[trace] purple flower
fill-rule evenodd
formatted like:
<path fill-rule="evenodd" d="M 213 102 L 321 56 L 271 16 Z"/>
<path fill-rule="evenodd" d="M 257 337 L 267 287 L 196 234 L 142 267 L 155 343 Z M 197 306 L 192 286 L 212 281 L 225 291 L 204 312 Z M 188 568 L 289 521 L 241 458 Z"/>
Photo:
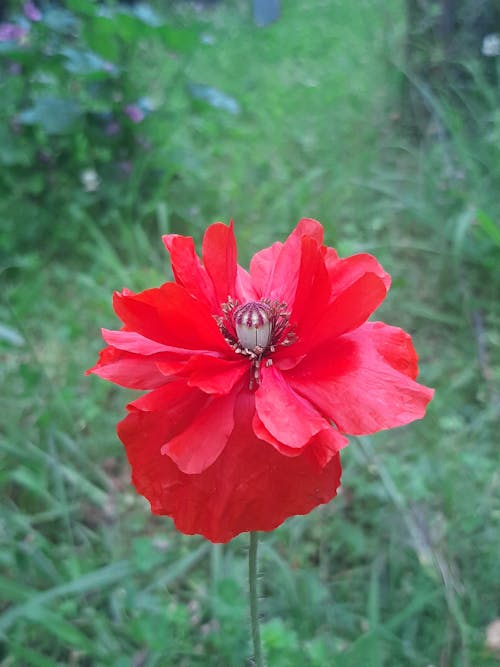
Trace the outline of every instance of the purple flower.
<path fill-rule="evenodd" d="M 13 76 L 17 76 L 21 74 L 22 70 L 22 67 L 20 63 L 16 62 L 11 62 L 8 66 L 8 73 Z"/>
<path fill-rule="evenodd" d="M 133 169 L 133 165 L 131 161 L 119 161 L 118 164 L 119 168 L 122 173 L 126 175 L 130 175 Z"/>
<path fill-rule="evenodd" d="M 144 119 L 145 115 L 144 111 L 136 104 L 128 104 L 124 109 L 125 114 L 135 123 L 140 123 Z"/>
<path fill-rule="evenodd" d="M 25 37 L 28 33 L 27 29 L 15 24 L 9 23 L 0 23 L 0 42 L 13 41 L 19 41 Z"/>
<path fill-rule="evenodd" d="M 32 0 L 28 0 L 23 6 L 23 12 L 26 17 L 31 21 L 37 22 L 42 19 L 42 13 L 34 3 Z"/>
<path fill-rule="evenodd" d="M 105 130 L 105 134 L 108 136 L 114 136 L 120 132 L 121 128 L 120 124 L 116 121 L 112 120 L 106 124 Z"/>

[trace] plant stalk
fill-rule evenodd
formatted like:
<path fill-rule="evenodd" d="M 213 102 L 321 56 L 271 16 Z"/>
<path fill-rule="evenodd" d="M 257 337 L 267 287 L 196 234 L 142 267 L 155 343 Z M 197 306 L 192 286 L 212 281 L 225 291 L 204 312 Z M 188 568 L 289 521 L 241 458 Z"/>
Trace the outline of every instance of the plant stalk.
<path fill-rule="evenodd" d="M 254 663 L 256 667 L 265 667 L 260 636 L 260 626 L 258 610 L 258 596 L 257 571 L 258 531 L 252 531 L 250 534 L 249 557 L 249 584 L 250 606 L 251 625 L 254 654 Z"/>

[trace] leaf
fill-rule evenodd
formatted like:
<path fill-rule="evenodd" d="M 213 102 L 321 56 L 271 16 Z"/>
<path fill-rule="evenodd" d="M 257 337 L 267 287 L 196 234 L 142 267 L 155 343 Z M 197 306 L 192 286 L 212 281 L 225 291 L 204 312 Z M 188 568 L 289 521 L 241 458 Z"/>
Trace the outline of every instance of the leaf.
<path fill-rule="evenodd" d="M 14 346 L 19 347 L 24 345 L 25 341 L 21 334 L 16 330 L 0 322 L 0 340 Z"/>
<path fill-rule="evenodd" d="M 495 245 L 500 246 L 500 226 L 496 223 L 487 214 L 482 211 L 477 211 L 476 215 L 476 219 L 479 225 L 482 230 Z"/>
<path fill-rule="evenodd" d="M 38 67 L 40 63 L 40 53 L 38 49 L 34 48 L 32 43 L 25 43 L 21 44 L 11 41 L 6 42 L 0 42 L 0 56 L 25 66 L 31 67 L 35 66 Z M 50 58 L 46 57 L 46 64 L 50 62 Z"/>
<path fill-rule="evenodd" d="M 95 16 L 98 10 L 98 4 L 89 0 L 66 0 L 65 4 L 68 8 L 74 12 L 90 16 Z"/>
<path fill-rule="evenodd" d="M 62 34 L 75 33 L 78 27 L 79 22 L 76 16 L 72 13 L 63 9 L 57 9 L 52 6 L 46 9 L 43 14 L 42 22 L 47 26 L 54 31 Z"/>
<path fill-rule="evenodd" d="M 161 563 L 163 559 L 162 553 L 157 549 L 153 545 L 150 538 L 143 536 L 137 537 L 132 540 L 132 560 L 137 569 L 141 572 L 148 572 Z"/>
<path fill-rule="evenodd" d="M 159 15 L 156 13 L 150 5 L 143 3 L 138 3 L 132 7 L 131 13 L 134 15 L 144 23 L 152 27 L 157 27 L 163 25 L 163 22 Z"/>
<path fill-rule="evenodd" d="M 151 582 L 144 590 L 144 594 L 154 589 L 162 589 L 169 586 L 182 577 L 199 562 L 205 558 L 209 551 L 210 545 L 204 542 L 195 550 L 188 553 L 168 567 L 154 577 Z"/>
<path fill-rule="evenodd" d="M 79 649 L 86 651 L 92 650 L 92 643 L 85 635 L 59 614 L 50 611 L 45 608 L 39 607 L 30 607 L 27 616 L 31 621 L 43 627 L 46 631 L 59 639 L 65 644 L 76 647 Z"/>
<path fill-rule="evenodd" d="M 15 664 L 29 665 L 31 667 L 55 667 L 56 663 L 50 658 L 44 656 L 36 651 L 26 647 L 16 644 L 10 648 L 13 657 L 19 661 Z"/>
<path fill-rule="evenodd" d="M 162 25 L 157 28 L 156 33 L 166 47 L 172 51 L 188 53 L 198 46 L 199 42 L 199 31 L 195 29 L 179 28 L 166 25 Z"/>
<path fill-rule="evenodd" d="M 117 37 L 117 31 L 113 21 L 110 17 L 98 15 L 86 21 L 83 30 L 83 39 L 87 46 L 94 52 L 100 55 L 101 57 L 110 61 L 116 62 L 120 55 L 119 43 Z"/>
<path fill-rule="evenodd" d="M 42 592 L 32 592 L 29 598 L 23 603 L 9 608 L 0 615 L 0 634 L 4 634 L 13 623 L 19 618 L 33 615 L 37 609 L 62 596 L 71 595 L 86 594 L 95 590 L 101 591 L 102 589 L 126 578 L 132 573 L 133 567 L 129 561 L 119 561 L 88 573 L 67 583 L 52 588 Z M 19 595 L 24 595 L 24 591 L 19 591 Z"/>
<path fill-rule="evenodd" d="M 68 47 L 64 47 L 60 53 L 65 56 L 66 60 L 65 68 L 72 73 L 83 75 L 100 74 L 105 77 L 116 70 L 115 66 L 105 60 L 95 53 L 91 51 L 86 51 Z"/>
<path fill-rule="evenodd" d="M 240 106 L 236 100 L 217 89 L 208 85 L 191 83 L 192 84 L 188 84 L 188 90 L 191 96 L 195 99 L 200 100 L 206 103 L 210 106 L 217 109 L 223 110 L 234 115 L 240 114 Z"/>
<path fill-rule="evenodd" d="M 40 97 L 34 102 L 33 106 L 24 110 L 19 113 L 18 118 L 19 122 L 26 125 L 37 125 L 43 128 L 47 134 L 51 134 L 55 135 L 68 133 L 73 128 L 77 119 L 82 115 L 83 111 L 79 103 L 74 100 L 47 95 Z"/>

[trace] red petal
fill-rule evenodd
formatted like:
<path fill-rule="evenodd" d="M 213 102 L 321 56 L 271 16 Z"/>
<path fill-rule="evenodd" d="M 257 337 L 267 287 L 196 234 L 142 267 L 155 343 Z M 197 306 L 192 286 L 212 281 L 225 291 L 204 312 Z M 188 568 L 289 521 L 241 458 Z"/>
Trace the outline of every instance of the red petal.
<path fill-rule="evenodd" d="M 289 308 L 293 307 L 301 263 L 303 238 L 312 239 L 314 247 L 320 247 L 323 241 L 323 229 L 320 223 L 311 219 L 304 218 L 300 221 L 284 243 L 277 243 L 253 256 L 250 265 L 250 272 L 259 296 L 284 301 Z"/>
<path fill-rule="evenodd" d="M 188 386 L 184 380 L 170 381 L 163 386 L 136 399 L 127 405 L 128 411 L 136 411 L 153 412 L 162 411 L 162 418 L 168 422 L 172 435 L 187 427 L 193 414 L 197 412 L 207 399 L 203 393 Z"/>
<path fill-rule="evenodd" d="M 333 270 L 339 259 L 338 254 L 334 248 L 323 246 L 322 251 L 323 249 L 323 254 L 325 265 L 329 273 Z"/>
<path fill-rule="evenodd" d="M 158 288 L 150 289 L 134 295 L 115 293 L 113 303 L 115 311 L 128 329 L 134 331 L 147 338 L 171 346 L 196 350 L 216 350 L 227 354 L 228 348 L 208 307 L 195 299 L 181 286 L 174 283 L 167 283 Z"/>
<path fill-rule="evenodd" d="M 332 457 L 348 444 L 347 438 L 341 434 L 332 427 L 327 428 L 313 436 L 303 447 L 297 448 L 288 446 L 281 442 L 270 434 L 256 413 L 253 418 L 252 427 L 255 434 L 258 438 L 272 445 L 277 451 L 285 456 L 294 457 L 301 455 L 307 448 L 314 456 L 321 468 L 325 467 Z"/>
<path fill-rule="evenodd" d="M 322 224 L 314 219 L 306 218 L 302 218 L 298 223 L 290 235 L 291 237 L 295 236 L 300 239 L 305 236 L 311 237 L 315 239 L 317 243 L 321 246 L 324 240 L 324 232 Z"/>
<path fill-rule="evenodd" d="M 192 350 L 169 346 L 151 340 L 133 331 L 117 330 L 110 330 L 103 328 L 101 330 L 103 338 L 107 344 L 116 348 L 133 353 L 147 356 L 160 353 L 173 353 L 177 355 L 181 355 L 192 354 Z"/>
<path fill-rule="evenodd" d="M 217 459 L 226 445 L 234 426 L 234 408 L 236 396 L 236 391 L 228 395 L 214 399 L 207 403 L 192 419 L 186 429 L 163 445 L 161 449 L 161 453 L 169 456 L 177 465 L 181 471 L 187 474 L 200 474 Z"/>
<path fill-rule="evenodd" d="M 285 381 L 282 374 L 273 367 L 263 367 L 261 371 L 261 383 L 255 394 L 255 402 L 257 414 L 268 431 L 280 442 L 290 447 L 303 447 L 315 434 L 329 426 L 328 422 L 314 409 L 310 403 L 296 394 Z"/>
<path fill-rule="evenodd" d="M 319 319 L 327 306 L 330 294 L 330 283 L 323 256 L 322 248 L 318 244 L 316 240 L 310 237 L 304 237 L 301 241 L 301 251 L 300 264 L 296 290 L 290 321 L 295 326 L 294 330 L 300 339 L 302 335 L 302 330 L 308 331 L 313 323 Z"/>
<path fill-rule="evenodd" d="M 384 285 L 387 293 L 391 284 L 391 278 L 384 270 L 376 258 L 369 254 L 365 253 L 361 253 L 342 259 L 335 261 L 333 254 L 327 254 L 325 260 L 332 288 L 330 300 L 334 300 L 352 285 L 365 275 L 369 273 L 374 274 L 379 277 Z"/>
<path fill-rule="evenodd" d="M 313 439 L 310 444 L 311 452 L 317 461 L 321 468 L 323 468 L 330 462 L 332 458 L 338 454 L 340 450 L 347 446 L 349 443 L 348 439 L 332 427 L 331 427 L 318 433 Z"/>
<path fill-rule="evenodd" d="M 86 371 L 87 375 L 92 373 L 106 380 L 131 389 L 151 389 L 161 386 L 167 381 L 164 375 L 160 372 L 154 359 L 144 357 L 119 350 L 112 347 L 107 347 L 100 351 L 98 363 Z"/>
<path fill-rule="evenodd" d="M 237 266 L 237 249 L 232 220 L 229 226 L 219 222 L 208 227 L 204 236 L 202 248 L 203 261 L 206 269 L 213 282 L 218 303 L 216 313 L 220 312 L 220 304 L 227 303 L 229 295 L 234 298 L 236 294 L 235 286 Z"/>
<path fill-rule="evenodd" d="M 239 265 L 237 266 L 236 287 L 236 295 L 240 303 L 244 303 L 250 301 L 257 301 L 260 297 L 253 284 L 252 279 L 249 273 Z"/>
<path fill-rule="evenodd" d="M 273 530 L 290 516 L 307 513 L 320 504 L 325 503 L 335 496 L 340 480 L 341 470 L 339 456 L 334 456 L 322 470 L 312 453 L 306 452 L 295 458 L 283 457 L 271 446 L 257 439 L 250 428 L 253 411 L 253 397 L 246 391 L 238 397 L 235 427 L 224 450 L 216 461 L 201 474 L 187 475 L 181 472 L 170 458 L 159 454 L 167 429 L 160 413 L 132 413 L 118 425 L 118 430 L 133 468 L 133 479 L 138 491 L 148 497 L 153 513 L 172 516 L 179 530 L 187 534 L 200 534 L 214 542 L 226 542 L 240 533 L 255 530 Z"/>
<path fill-rule="evenodd" d="M 301 447 L 291 447 L 283 443 L 276 438 L 268 431 L 256 412 L 253 417 L 252 426 L 255 435 L 260 439 L 273 446 L 277 451 L 285 456 L 292 457 L 298 456 L 302 454 L 307 446 L 308 443 Z"/>
<path fill-rule="evenodd" d="M 193 356 L 182 370 L 182 375 L 187 378 L 190 386 L 197 387 L 204 392 L 211 394 L 226 394 L 230 392 L 238 381 L 246 374 L 250 372 L 250 364 L 245 360 L 232 361 L 213 357 L 201 356 Z"/>
<path fill-rule="evenodd" d="M 268 296 L 273 275 L 274 268 L 283 246 L 282 242 L 276 242 L 273 245 L 258 252 L 253 256 L 250 262 L 250 274 L 259 299 Z"/>
<path fill-rule="evenodd" d="M 324 414 L 334 421 L 341 432 L 362 435 L 405 424 L 423 417 L 428 403 L 434 394 L 433 390 L 414 382 L 417 358 L 409 335 L 400 329 L 377 322 L 367 324 L 335 341 L 335 345 L 326 345 L 309 354 L 297 367 L 287 373 L 287 380 L 293 389 L 309 400 Z"/>
<path fill-rule="evenodd" d="M 306 322 L 301 328 L 300 338 L 303 343 L 312 346 L 318 346 L 358 327 L 364 323 L 368 318 L 379 306 L 385 298 L 387 292 L 383 280 L 373 273 L 367 273 L 362 276 L 337 296 L 335 300 L 327 306 L 322 316 L 316 317 Z"/>
<path fill-rule="evenodd" d="M 214 287 L 213 282 L 197 256 L 193 239 L 189 237 L 173 234 L 162 236 L 163 241 L 170 254 L 173 272 L 176 282 L 184 287 L 194 298 L 207 304 L 213 312 L 218 312 L 219 304 Z"/>

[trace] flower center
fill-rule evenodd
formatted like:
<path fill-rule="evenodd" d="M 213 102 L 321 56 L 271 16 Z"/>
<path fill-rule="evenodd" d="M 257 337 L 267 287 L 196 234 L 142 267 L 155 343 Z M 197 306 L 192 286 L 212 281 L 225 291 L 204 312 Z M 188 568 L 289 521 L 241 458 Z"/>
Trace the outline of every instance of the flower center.
<path fill-rule="evenodd" d="M 253 352 L 257 354 L 262 354 L 270 344 L 272 336 L 271 307 L 267 304 L 263 302 L 248 302 L 236 308 L 233 315 L 233 319 L 238 340 L 242 348 Z"/>
<path fill-rule="evenodd" d="M 258 301 L 250 301 L 240 305 L 229 296 L 227 303 L 222 305 L 223 316 L 214 316 L 221 332 L 229 346 L 238 354 L 246 356 L 251 362 L 251 368 L 250 389 L 260 384 L 260 369 L 264 356 L 266 366 L 273 365 L 271 356 L 279 346 L 289 346 L 297 340 L 289 323 L 290 314 L 287 310 L 286 304 L 277 300 L 265 299 Z"/>

